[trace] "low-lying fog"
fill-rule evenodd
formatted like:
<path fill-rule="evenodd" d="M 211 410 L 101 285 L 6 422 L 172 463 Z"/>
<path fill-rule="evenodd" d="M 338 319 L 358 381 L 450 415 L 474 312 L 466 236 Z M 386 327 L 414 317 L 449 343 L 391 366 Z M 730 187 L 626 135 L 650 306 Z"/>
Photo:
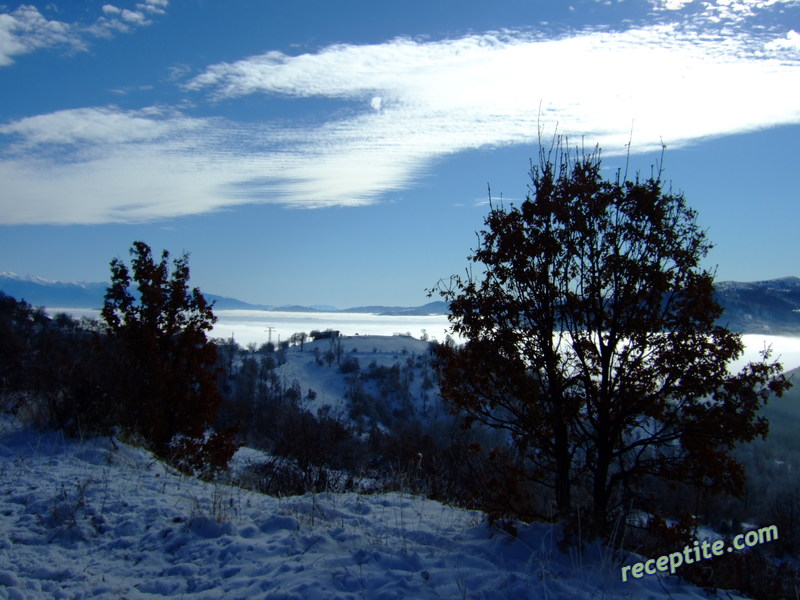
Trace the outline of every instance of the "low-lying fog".
<path fill-rule="evenodd" d="M 270 340 L 275 343 L 286 339 L 294 333 L 316 330 L 334 329 L 347 336 L 362 335 L 379 335 L 410 334 L 418 339 L 425 333 L 431 339 L 443 341 L 449 325 L 446 315 L 418 316 L 384 316 L 360 313 L 290 312 L 247 310 L 217 310 L 218 320 L 211 335 L 215 337 L 226 338 L 233 336 L 236 342 L 244 347 L 251 343 L 260 345 Z M 800 367 L 800 337 L 774 336 L 759 334 L 747 334 L 743 336 L 746 347 L 745 355 L 733 364 L 737 368 L 749 361 L 758 360 L 760 351 L 770 345 L 773 351 L 772 360 L 780 360 L 786 370 Z M 99 318 L 99 311 L 90 309 L 55 309 L 47 310 L 51 315 L 62 311 L 77 317 Z"/>

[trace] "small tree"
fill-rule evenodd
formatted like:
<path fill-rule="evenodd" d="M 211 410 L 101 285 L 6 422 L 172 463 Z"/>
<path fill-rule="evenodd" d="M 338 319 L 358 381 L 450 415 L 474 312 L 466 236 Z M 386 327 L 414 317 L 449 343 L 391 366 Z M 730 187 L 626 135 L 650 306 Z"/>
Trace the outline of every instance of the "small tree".
<path fill-rule="evenodd" d="M 300 345 L 300 351 L 302 352 L 304 348 L 304 343 L 308 338 L 308 334 L 304 332 L 296 332 L 290 336 L 289 341 L 292 345 Z"/>
<path fill-rule="evenodd" d="M 648 477 L 680 480 L 730 493 L 741 493 L 744 480 L 743 467 L 728 455 L 735 443 L 766 435 L 769 425 L 756 413 L 772 392 L 778 395 L 788 386 L 778 363 L 758 362 L 733 375 L 726 366 L 744 351 L 740 336 L 717 324 L 723 310 L 714 299 L 713 274 L 700 265 L 710 246 L 682 195 L 664 192 L 659 175 L 646 179 L 605 181 L 600 172 L 600 152 L 571 154 L 560 140 L 549 153 L 541 150 L 539 164 L 531 169 L 532 191 L 519 207 L 492 206 L 471 261 L 480 268 L 441 282 L 437 290 L 450 304 L 452 329 L 467 342 L 462 347 L 438 346 L 441 392 L 450 405 L 464 414 L 468 425 L 476 421 L 507 432 L 510 450 L 502 454 L 506 482 L 516 476 L 550 487 L 558 515 L 564 517 L 581 507 L 600 534 L 621 509 L 646 502 Z"/>
<path fill-rule="evenodd" d="M 111 261 L 111 283 L 106 293 L 101 315 L 107 325 L 114 356 L 118 423 L 144 438 L 159 456 L 175 459 L 178 465 L 188 470 L 206 471 L 224 467 L 234 451 L 232 430 L 209 435 L 222 399 L 216 387 L 216 346 L 205 337 L 216 319 L 211 306 L 197 288 L 188 290 L 189 268 L 187 254 L 173 261 L 171 274 L 168 262 L 169 252 L 163 251 L 160 262 L 154 262 L 148 245 L 137 241 L 131 246 L 132 274 L 124 263 L 116 258 Z M 135 295 L 131 288 L 134 283 L 137 289 Z"/>

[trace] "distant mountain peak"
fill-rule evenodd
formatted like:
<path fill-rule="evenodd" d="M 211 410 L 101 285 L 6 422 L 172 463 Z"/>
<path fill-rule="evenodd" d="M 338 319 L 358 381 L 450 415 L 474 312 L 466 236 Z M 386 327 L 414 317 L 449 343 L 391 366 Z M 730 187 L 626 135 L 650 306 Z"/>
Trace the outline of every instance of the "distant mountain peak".
<path fill-rule="evenodd" d="M 47 279 L 33 274 L 22 275 L 8 271 L 0 271 L 0 279 L 5 279 L 45 286 L 77 286 L 83 288 L 100 286 L 101 285 L 105 286 L 105 283 L 80 281 L 64 281 Z"/>
<path fill-rule="evenodd" d="M 64 282 L 48 280 L 34 275 L 21 276 L 11 272 L 1 272 L 0 277 L 0 291 L 35 306 L 43 306 L 53 308 L 96 308 L 102 305 L 107 284 L 103 283 L 81 282 Z"/>
<path fill-rule="evenodd" d="M 765 288 L 784 287 L 800 287 L 800 277 L 792 276 L 788 276 L 779 278 L 746 282 L 728 281 L 716 282 L 714 286 L 718 289 L 744 287 L 756 288 L 760 287 Z"/>
<path fill-rule="evenodd" d="M 0 278 L 6 278 L 19 281 L 30 282 L 45 285 L 52 285 L 60 282 L 48 280 L 38 276 L 29 274 L 22 275 L 12 272 L 2 271 L 0 274 Z"/>

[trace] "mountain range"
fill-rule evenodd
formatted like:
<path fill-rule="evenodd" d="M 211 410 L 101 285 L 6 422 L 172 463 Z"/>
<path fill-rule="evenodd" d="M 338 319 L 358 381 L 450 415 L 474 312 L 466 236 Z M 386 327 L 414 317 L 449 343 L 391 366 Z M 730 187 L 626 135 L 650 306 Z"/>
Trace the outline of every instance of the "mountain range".
<path fill-rule="evenodd" d="M 65 282 L 48 280 L 32 275 L 21 276 L 11 272 L 0 272 L 0 291 L 15 298 L 24 300 L 33 306 L 42 306 L 50 308 L 101 308 L 108 283 L 100 282 Z M 327 305 L 286 305 L 280 306 L 249 303 L 235 298 L 203 292 L 206 299 L 214 304 L 214 308 L 220 310 L 256 310 L 290 312 L 330 312 L 375 314 L 397 316 L 405 315 L 411 316 L 447 314 L 447 303 L 438 301 L 415 307 L 385 306 L 376 305 L 355 307 L 342 309 Z"/>
<path fill-rule="evenodd" d="M 721 282 L 716 284 L 717 301 L 726 309 L 719 323 L 736 332 L 782 335 L 800 335 L 800 277 L 786 277 L 778 279 L 754 282 Z M 47 280 L 34 276 L 22 276 L 5 272 L 0 274 L 0 291 L 19 299 L 23 299 L 34 306 L 44 306 L 54 308 L 100 308 L 107 284 L 98 282 L 64 282 Z M 229 297 L 205 293 L 206 298 L 219 310 L 255 310 L 293 312 L 325 312 L 362 313 L 393 316 L 413 316 L 447 314 L 447 303 L 439 301 L 415 307 L 383 306 L 363 306 L 341 309 L 330 306 L 275 306 L 250 303 Z"/>

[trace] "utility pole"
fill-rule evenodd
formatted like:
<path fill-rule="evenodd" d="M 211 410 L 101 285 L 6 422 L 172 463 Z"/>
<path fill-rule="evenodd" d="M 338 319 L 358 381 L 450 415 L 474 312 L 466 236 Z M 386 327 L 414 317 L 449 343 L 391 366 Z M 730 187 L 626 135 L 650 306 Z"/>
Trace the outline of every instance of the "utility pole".
<path fill-rule="evenodd" d="M 268 327 L 266 331 L 268 332 L 268 343 L 271 343 L 271 339 L 272 331 L 276 330 L 275 329 L 274 327 Z"/>

